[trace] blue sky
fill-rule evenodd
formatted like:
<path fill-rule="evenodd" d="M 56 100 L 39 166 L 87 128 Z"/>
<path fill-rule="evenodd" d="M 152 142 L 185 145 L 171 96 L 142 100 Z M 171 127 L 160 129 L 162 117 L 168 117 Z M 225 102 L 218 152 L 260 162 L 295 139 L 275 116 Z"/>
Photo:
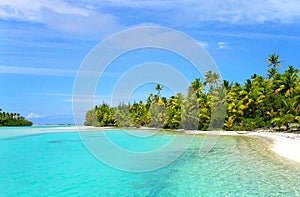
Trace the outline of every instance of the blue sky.
<path fill-rule="evenodd" d="M 270 0 L 262 1 L 258 0 L 240 1 L 233 0 L 215 1 L 194 0 L 189 1 L 127 0 L 105 0 L 101 1 L 83 0 L 1 0 L 0 6 L 0 108 L 6 111 L 18 112 L 27 117 L 35 123 L 73 123 L 72 100 L 73 85 L 77 71 L 86 55 L 100 42 L 110 35 L 129 28 L 150 25 L 162 26 L 181 31 L 198 41 L 210 54 L 215 61 L 224 79 L 241 82 L 255 73 L 263 75 L 266 73 L 266 57 L 272 53 L 277 53 L 284 61 L 282 70 L 289 65 L 293 65 L 299 69 L 300 39 L 300 2 L 296 0 Z M 124 63 L 129 67 L 138 63 L 153 61 L 170 63 L 174 62 L 174 56 L 158 52 L 148 51 L 138 52 L 120 59 L 108 72 L 104 82 L 107 87 L 111 86 L 124 70 Z M 97 91 L 97 102 L 109 101 L 110 91 L 101 89 Z M 191 74 L 189 77 L 191 81 L 195 76 Z M 178 65 L 181 60 L 177 60 L 174 64 Z"/>

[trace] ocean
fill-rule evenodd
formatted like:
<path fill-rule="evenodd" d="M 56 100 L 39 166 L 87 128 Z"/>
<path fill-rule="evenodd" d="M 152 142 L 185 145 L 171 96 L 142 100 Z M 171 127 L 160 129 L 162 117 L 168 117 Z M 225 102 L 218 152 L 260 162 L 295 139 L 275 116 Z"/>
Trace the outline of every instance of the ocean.
<path fill-rule="evenodd" d="M 195 136 L 189 147 L 173 162 L 158 169 L 145 172 L 133 172 L 117 169 L 104 162 L 88 150 L 84 142 L 99 143 L 98 131 L 89 131 L 82 136 L 72 127 L 57 127 L 51 126 L 37 127 L 11 128 L 4 127 L 0 128 L 0 196 L 6 197 L 19 196 L 116 196 L 186 196 L 300 196 L 300 165 L 282 158 L 269 150 L 267 144 L 258 139 L 244 136 L 220 136 L 212 150 L 204 157 L 199 157 L 199 149 L 205 136 Z M 126 151 L 143 153 L 157 150 L 174 140 L 174 134 L 168 133 L 161 133 L 143 138 L 130 136 L 121 130 L 102 131 L 115 144 Z M 163 159 L 168 159 L 167 153 Z M 140 162 L 132 159 L 130 162 Z M 50 133 L 55 130 L 60 132 Z M 175 146 L 174 152 L 178 151 Z M 143 163 L 147 166 L 151 164 Z M 161 158 L 152 158 L 156 160 Z M 46 133 L 40 134 L 41 131 Z"/>

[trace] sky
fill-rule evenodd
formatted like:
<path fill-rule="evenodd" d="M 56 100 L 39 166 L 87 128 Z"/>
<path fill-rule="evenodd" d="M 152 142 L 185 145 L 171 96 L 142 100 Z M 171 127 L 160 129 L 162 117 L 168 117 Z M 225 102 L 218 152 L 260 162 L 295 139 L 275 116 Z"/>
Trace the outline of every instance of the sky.
<path fill-rule="evenodd" d="M 182 32 L 195 40 L 208 52 L 215 62 L 223 79 L 241 83 L 255 73 L 265 76 L 268 54 L 277 53 L 283 61 L 281 71 L 291 64 L 299 70 L 300 38 L 300 2 L 296 0 L 252 0 L 246 1 L 230 0 L 216 1 L 192 0 L 188 1 L 172 0 L 98 0 L 0 0 L 0 109 L 11 112 L 17 112 L 37 124 L 74 123 L 72 107 L 73 102 L 83 102 L 92 98 L 88 97 L 76 101 L 72 100 L 73 88 L 77 73 L 86 56 L 100 43 L 113 34 L 132 28 L 148 26 L 158 26 L 170 28 Z M 150 49 L 132 51 L 117 59 L 111 67 L 105 71 L 102 81 L 98 84 L 96 92 L 96 103 L 109 102 L 113 85 L 125 71 L 133 66 L 145 62 L 159 62 L 172 65 L 177 68 L 188 63 L 178 57 L 165 51 Z M 150 88 L 155 84 L 148 84 L 133 92 L 133 99 L 139 99 L 155 90 Z M 189 81 L 198 76 L 192 69 L 183 69 Z M 173 92 L 166 86 L 162 94 L 168 95 Z"/>

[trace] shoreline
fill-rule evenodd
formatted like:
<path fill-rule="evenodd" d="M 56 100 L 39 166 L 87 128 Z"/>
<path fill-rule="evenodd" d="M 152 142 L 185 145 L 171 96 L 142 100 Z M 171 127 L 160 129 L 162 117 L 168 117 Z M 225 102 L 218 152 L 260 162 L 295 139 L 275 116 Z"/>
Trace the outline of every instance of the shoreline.
<path fill-rule="evenodd" d="M 180 129 L 182 130 L 177 130 L 184 134 L 191 135 L 204 135 L 211 134 L 209 135 L 232 136 L 239 136 L 256 137 L 263 141 L 263 142 L 268 144 L 270 150 L 279 155 L 289 160 L 296 162 L 300 164 L 300 133 L 298 134 L 292 133 L 272 132 L 262 130 L 256 131 L 208 131 L 188 130 L 184 130 Z M 58 125 L 52 129 L 50 125 L 49 128 L 44 128 L 35 130 L 31 130 L 28 128 L 27 132 L 19 132 L 18 128 L 14 131 L 9 131 L 9 136 L 0 136 L 0 139 L 14 137 L 30 135 L 39 134 L 53 133 L 64 132 L 77 132 L 100 131 L 118 129 L 133 129 L 148 130 L 152 131 L 158 129 L 145 127 L 139 128 L 126 128 L 104 127 L 82 126 L 71 125 L 66 127 L 59 127 L 62 125 Z M 170 131 L 169 129 L 164 131 Z"/>
<path fill-rule="evenodd" d="M 269 132 L 253 132 L 248 135 L 251 136 L 249 137 L 254 136 L 261 138 L 266 138 L 272 141 L 269 147 L 272 151 L 281 156 L 292 161 L 296 162 L 300 164 L 300 134 L 290 133 Z"/>
<path fill-rule="evenodd" d="M 190 130 L 186 130 L 180 129 L 180 131 L 188 135 L 206 135 L 208 134 L 224 136 L 239 136 L 256 137 L 258 138 L 268 145 L 269 149 L 275 153 L 289 160 L 296 162 L 300 164 L 300 134 L 291 133 L 273 132 L 261 130 L 255 131 L 206 131 Z M 88 129 L 84 126 L 80 126 L 79 128 L 85 128 L 84 130 L 104 130 L 117 129 L 118 128 L 106 127 L 100 129 L 97 127 L 92 127 L 92 126 Z M 151 130 L 157 130 L 157 128 L 140 127 L 142 128 L 134 128 L 132 129 Z M 164 131 L 170 131 L 169 129 Z M 124 128 L 120 128 L 119 129 L 125 129 Z M 128 129 L 130 128 L 125 128 Z"/>
<path fill-rule="evenodd" d="M 216 133 L 222 136 L 239 136 L 256 137 L 258 138 L 268 145 L 270 150 L 279 155 L 289 160 L 296 162 L 300 164 L 300 132 L 299 134 L 291 133 L 271 132 L 267 131 L 248 131 L 250 132 L 242 131 L 220 131 L 220 133 Z M 186 134 L 205 135 L 209 133 L 208 131 L 186 131 L 185 130 Z"/>

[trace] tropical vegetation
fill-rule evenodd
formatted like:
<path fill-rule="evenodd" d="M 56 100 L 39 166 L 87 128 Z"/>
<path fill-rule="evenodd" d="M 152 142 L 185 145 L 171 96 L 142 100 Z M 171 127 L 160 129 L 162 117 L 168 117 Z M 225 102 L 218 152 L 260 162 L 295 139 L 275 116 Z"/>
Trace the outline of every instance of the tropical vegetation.
<path fill-rule="evenodd" d="M 158 84 L 155 86 L 156 94 L 151 94 L 143 101 L 125 104 L 121 103 L 119 106 L 111 107 L 104 103 L 87 112 L 86 117 L 85 125 L 102 126 L 135 127 L 144 126 L 171 129 L 179 129 L 177 128 L 189 129 L 210 130 L 212 121 L 222 122 L 221 129 L 230 130 L 254 130 L 260 128 L 271 128 L 279 130 L 291 130 L 293 127 L 299 130 L 300 110 L 300 81 L 299 70 L 293 66 L 289 66 L 284 72 L 280 73 L 279 68 L 282 62 L 277 54 L 271 54 L 267 59 L 267 64 L 268 68 L 266 76 L 261 76 L 254 74 L 242 84 L 237 82 L 221 81 L 219 75 L 209 70 L 203 78 L 197 78 L 192 81 L 186 95 L 178 94 L 168 98 L 160 96 L 164 86 Z"/>
<path fill-rule="evenodd" d="M 0 109 L 0 126 L 32 126 L 33 123 L 32 122 L 27 120 L 22 116 L 21 117 L 19 113 L 11 113 L 2 111 L 2 109 Z"/>

